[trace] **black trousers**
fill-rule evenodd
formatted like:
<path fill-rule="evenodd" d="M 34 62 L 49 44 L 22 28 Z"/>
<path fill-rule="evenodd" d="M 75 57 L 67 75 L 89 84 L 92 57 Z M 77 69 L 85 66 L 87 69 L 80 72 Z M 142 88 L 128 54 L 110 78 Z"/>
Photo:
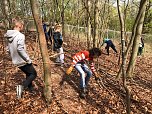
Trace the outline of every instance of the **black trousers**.
<path fill-rule="evenodd" d="M 23 84 L 24 88 L 28 88 L 26 87 L 31 88 L 32 86 L 32 81 L 37 77 L 37 73 L 32 64 L 27 64 L 21 67 L 18 68 L 21 69 L 26 75 L 26 79 L 23 83 L 22 86 Z"/>
<path fill-rule="evenodd" d="M 107 50 L 107 54 L 109 55 L 109 50 L 110 46 L 117 54 L 117 51 L 114 45 L 115 44 L 110 44 L 112 45 L 108 45 L 104 48 Z"/>
<path fill-rule="evenodd" d="M 139 47 L 138 50 L 137 56 L 138 54 L 138 56 L 142 54 L 143 50 L 143 47 Z"/>

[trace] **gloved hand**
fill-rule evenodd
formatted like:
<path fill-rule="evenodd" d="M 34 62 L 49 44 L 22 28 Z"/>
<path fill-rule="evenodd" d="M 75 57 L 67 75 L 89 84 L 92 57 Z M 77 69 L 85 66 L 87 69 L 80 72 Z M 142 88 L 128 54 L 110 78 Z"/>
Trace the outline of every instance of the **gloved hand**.
<path fill-rule="evenodd" d="M 95 76 L 95 80 L 99 80 L 100 77 L 98 73 L 97 75 L 96 71 L 94 74 Z"/>
<path fill-rule="evenodd" d="M 72 72 L 73 68 L 73 66 L 71 66 L 67 69 L 66 74 L 68 75 Z"/>
<path fill-rule="evenodd" d="M 95 80 L 98 81 L 99 79 L 99 77 L 95 77 Z"/>

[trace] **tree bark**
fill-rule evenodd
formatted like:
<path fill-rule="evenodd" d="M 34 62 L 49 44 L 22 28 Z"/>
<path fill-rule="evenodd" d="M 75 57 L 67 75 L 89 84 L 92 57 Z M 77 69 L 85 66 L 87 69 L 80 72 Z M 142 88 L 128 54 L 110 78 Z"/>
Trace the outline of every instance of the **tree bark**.
<path fill-rule="evenodd" d="M 30 0 L 31 6 L 32 11 L 36 26 L 38 34 L 40 44 L 40 48 L 43 62 L 44 76 L 45 87 L 44 90 L 44 94 L 47 102 L 50 103 L 52 99 L 51 80 L 51 73 L 50 71 L 51 67 L 50 65 L 51 61 L 50 61 L 48 52 L 47 47 L 46 41 L 42 26 L 42 20 L 40 16 L 39 5 L 38 1 L 36 0 Z"/>
<path fill-rule="evenodd" d="M 141 4 L 147 1 L 143 0 L 140 2 L 140 6 L 139 11 L 135 20 L 134 25 L 132 31 L 132 33 L 129 43 L 125 52 L 125 62 L 126 62 L 128 55 L 128 54 L 133 43 L 134 39 L 136 35 L 136 32 L 138 27 L 137 27 L 142 14 L 142 13 L 144 9 L 144 5 Z M 122 72 L 121 73 L 122 69 L 121 68 L 123 67 L 120 67 L 119 71 L 117 75 L 117 78 L 119 78 Z M 127 76 L 128 76 L 128 75 L 127 74 Z"/>
<path fill-rule="evenodd" d="M 64 0 L 62 0 L 62 7 L 61 18 L 62 30 L 62 36 L 64 39 L 65 35 L 64 24 L 64 11 L 65 9 L 64 4 Z"/>
<path fill-rule="evenodd" d="M 123 85 L 126 92 L 126 110 L 127 114 L 130 114 L 130 110 L 131 112 L 130 107 L 130 92 L 127 86 L 126 82 L 126 78 L 125 65 L 126 65 L 124 53 L 125 53 L 125 38 L 124 40 L 125 36 L 125 28 L 124 19 L 121 12 L 119 4 L 119 0 L 117 0 L 117 4 L 119 17 L 121 29 L 121 38 L 122 52 L 121 50 L 122 54 L 122 75 Z"/>
<path fill-rule="evenodd" d="M 3 15 L 5 19 L 4 21 L 3 21 L 5 26 L 5 30 L 6 30 L 10 28 L 10 23 L 9 16 L 8 11 L 9 13 L 9 6 L 7 5 L 9 5 L 7 0 L 2 0 L 4 1 L 0 1 L 2 6 L 2 9 L 1 7 L 3 14 Z"/>
<path fill-rule="evenodd" d="M 91 5 L 90 0 L 86 0 L 87 2 L 87 12 L 86 10 L 88 22 L 87 25 L 87 42 L 88 50 L 90 48 L 91 34 L 91 19 L 90 15 Z"/>
<path fill-rule="evenodd" d="M 134 40 L 133 39 L 133 44 L 132 51 L 129 63 L 127 70 L 127 76 L 130 77 L 132 76 L 134 69 L 136 61 L 138 48 L 139 44 L 138 46 L 142 32 L 143 25 L 145 14 L 147 2 L 147 0 L 141 0 L 140 4 L 141 14 L 141 15 L 137 24 L 137 27 Z"/>
<path fill-rule="evenodd" d="M 93 40 L 93 47 L 96 47 L 97 43 L 96 45 L 96 41 L 98 33 L 98 20 L 99 16 L 98 7 L 98 0 L 95 0 L 94 7 L 94 27 Z"/>

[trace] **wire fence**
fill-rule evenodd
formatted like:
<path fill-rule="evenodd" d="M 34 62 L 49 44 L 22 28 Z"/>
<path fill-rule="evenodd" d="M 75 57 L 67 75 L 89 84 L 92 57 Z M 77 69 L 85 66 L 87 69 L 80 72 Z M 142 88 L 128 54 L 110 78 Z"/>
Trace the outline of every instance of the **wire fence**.
<path fill-rule="evenodd" d="M 70 25 L 66 24 L 65 27 L 65 31 L 69 34 L 71 34 L 71 37 L 77 37 L 79 33 L 80 40 L 81 39 L 87 41 L 87 37 L 86 39 L 87 33 L 87 27 L 83 27 Z M 103 38 L 109 37 L 108 38 L 115 40 L 120 40 L 121 38 L 121 32 L 119 31 L 107 29 L 103 31 L 103 36 L 102 34 Z M 142 34 L 143 39 L 144 37 L 145 43 L 152 43 L 152 35 L 150 34 Z M 129 39 L 131 36 L 132 32 L 126 32 L 126 33 Z M 101 29 L 97 30 L 100 31 L 101 31 Z"/>

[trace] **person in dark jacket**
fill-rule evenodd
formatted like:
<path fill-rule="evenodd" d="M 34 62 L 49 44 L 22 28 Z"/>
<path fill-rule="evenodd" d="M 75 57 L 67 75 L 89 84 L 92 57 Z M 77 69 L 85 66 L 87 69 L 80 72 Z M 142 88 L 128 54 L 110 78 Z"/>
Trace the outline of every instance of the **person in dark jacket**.
<path fill-rule="evenodd" d="M 108 56 L 109 54 L 109 50 L 110 46 L 117 54 L 117 51 L 114 44 L 113 44 L 112 40 L 111 40 L 107 38 L 106 38 L 102 41 L 104 42 L 100 45 L 103 46 L 105 42 L 107 44 L 105 48 L 107 51 Z"/>
<path fill-rule="evenodd" d="M 48 46 L 49 42 L 49 36 L 47 30 L 47 24 L 43 21 L 42 20 L 43 28 L 44 32 L 47 44 Z"/>
<path fill-rule="evenodd" d="M 139 48 L 138 46 L 138 51 L 137 55 L 139 56 L 143 53 L 144 43 L 142 36 L 140 39 Z"/>
<path fill-rule="evenodd" d="M 52 24 L 51 24 L 49 28 L 48 33 L 49 39 L 52 45 L 53 35 L 53 34 L 55 30 L 54 28 L 55 24 L 56 23 Z"/>
<path fill-rule="evenodd" d="M 62 44 L 63 44 L 63 39 L 61 33 L 61 25 L 60 24 L 56 24 L 55 27 L 55 29 L 53 33 L 53 50 L 57 52 L 59 55 L 57 56 L 56 61 L 57 63 L 61 63 L 62 66 L 64 63 L 64 56 Z"/>

